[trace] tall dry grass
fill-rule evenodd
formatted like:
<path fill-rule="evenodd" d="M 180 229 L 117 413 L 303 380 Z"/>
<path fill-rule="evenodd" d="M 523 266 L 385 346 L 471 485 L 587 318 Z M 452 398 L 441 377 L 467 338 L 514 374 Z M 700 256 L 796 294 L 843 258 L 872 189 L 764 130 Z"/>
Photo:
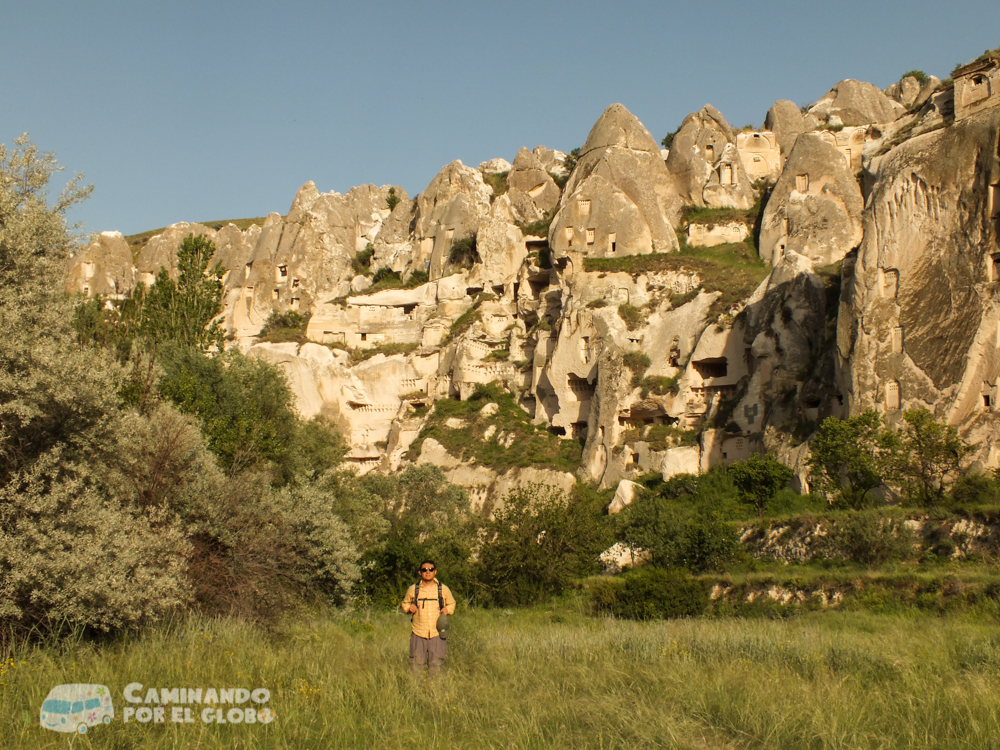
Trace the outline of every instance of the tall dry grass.
<path fill-rule="evenodd" d="M 824 612 L 781 621 L 702 620 L 638 623 L 588 618 L 572 603 L 552 608 L 520 611 L 461 611 L 454 619 L 447 674 L 435 684 L 412 680 L 405 665 L 409 622 L 400 615 L 326 612 L 298 618 L 272 634 L 234 621 L 190 622 L 129 640 L 101 645 L 76 638 L 10 653 L 0 677 L 0 703 L 4 724 L 0 746 L 38 748 L 664 748 L 987 748 L 999 745 L 998 698 L 1000 683 L 1000 637 L 992 621 Z M 142 724 L 122 722 L 123 688 L 130 681 L 158 687 L 268 687 L 277 719 L 269 725 Z M 116 719 L 81 736 L 56 734 L 38 726 L 40 704 L 51 687 L 63 682 L 97 682 L 110 686 L 115 700 Z"/>

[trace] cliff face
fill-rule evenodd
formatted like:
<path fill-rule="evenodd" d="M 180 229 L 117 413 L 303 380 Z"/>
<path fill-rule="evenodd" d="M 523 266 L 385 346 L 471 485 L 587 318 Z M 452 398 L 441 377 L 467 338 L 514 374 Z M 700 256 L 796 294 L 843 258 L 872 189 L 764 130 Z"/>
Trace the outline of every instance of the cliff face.
<path fill-rule="evenodd" d="M 467 429 L 435 420 L 435 401 L 468 398 L 482 385 L 501 384 L 529 421 L 568 447 L 536 462 L 565 480 L 566 457 L 573 454 L 578 477 L 608 487 L 647 472 L 698 472 L 769 448 L 794 467 L 803 489 L 809 435 L 821 419 L 877 408 L 893 423 L 907 407 L 926 406 L 978 443 L 982 465 L 1000 466 L 994 424 L 1000 361 L 1000 218 L 1000 107 L 988 106 L 954 123 L 949 90 L 878 89 L 852 81 L 839 84 L 804 117 L 791 102 L 777 102 L 767 116 L 775 130 L 736 134 L 709 105 L 685 120 L 665 160 L 650 132 L 620 104 L 609 107 L 593 128 L 570 175 L 563 172 L 563 154 L 540 147 L 472 168 L 453 161 L 412 201 L 400 188 L 363 186 L 341 195 L 303 185 L 287 213 L 244 231 L 178 224 L 149 241 L 131 266 L 122 238 L 101 234 L 68 268 L 68 288 L 93 294 L 115 295 L 173 265 L 182 237 L 198 232 L 213 238 L 226 273 L 225 324 L 243 348 L 286 369 L 303 415 L 326 414 L 338 422 L 354 447 L 347 459 L 363 470 L 396 471 L 408 461 L 434 461 L 483 497 L 515 480 L 477 463 L 455 440 L 449 450 L 428 431 Z M 309 314 L 306 345 L 257 342 L 268 315 L 290 310 Z M 727 241 L 727 231 L 756 224 L 761 262 L 743 231 L 721 246 L 691 250 L 683 240 L 685 206 L 699 208 L 702 244 Z M 496 410 L 485 409 L 476 417 L 475 440 L 505 451 L 529 433 L 486 425 Z M 780 174 L 772 190 L 746 177 L 754 156 L 770 159 L 758 174 Z M 372 289 L 373 271 L 395 271 L 403 281 Z M 551 215 L 547 237 L 530 223 Z M 355 256 L 367 248 L 373 252 L 366 268 Z M 747 211 L 759 196 L 765 202 L 759 213 Z"/>
<path fill-rule="evenodd" d="M 1000 311 L 997 306 L 997 291 L 1000 280 L 996 187 L 1000 180 L 1000 110 L 992 109 L 905 142 L 872 162 L 876 177 L 865 211 L 863 239 L 855 261 L 845 268 L 845 285 L 838 327 L 838 350 L 844 391 L 850 395 L 851 412 L 874 407 L 894 420 L 902 409 L 923 405 L 947 422 L 963 427 L 982 440 L 993 465 L 997 377 L 1000 373 Z"/>

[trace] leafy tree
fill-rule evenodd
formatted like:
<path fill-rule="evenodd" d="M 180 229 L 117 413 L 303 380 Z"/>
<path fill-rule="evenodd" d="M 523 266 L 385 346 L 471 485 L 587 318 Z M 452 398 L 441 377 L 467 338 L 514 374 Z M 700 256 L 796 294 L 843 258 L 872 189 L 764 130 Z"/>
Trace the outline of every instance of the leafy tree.
<path fill-rule="evenodd" d="M 200 417 L 211 450 L 218 456 L 224 468 L 231 473 L 272 462 L 277 465 L 276 482 L 286 483 L 292 476 L 289 449 L 298 429 L 298 419 L 292 407 L 291 394 L 281 370 L 259 359 L 246 357 L 235 348 L 210 358 L 195 349 L 172 345 L 161 348 L 160 358 L 163 374 L 159 384 L 159 394 L 173 402 L 182 412 Z"/>
<path fill-rule="evenodd" d="M 899 480 L 903 482 L 910 497 L 920 504 L 929 507 L 939 505 L 963 471 L 963 461 L 971 449 L 960 437 L 953 426 L 938 423 L 926 408 L 907 410 L 903 416 L 903 425 L 898 436 L 899 450 L 894 453 L 894 469 Z"/>
<path fill-rule="evenodd" d="M 793 476 L 793 471 L 769 455 L 762 458 L 755 454 L 748 459 L 732 464 L 728 470 L 737 489 L 738 496 L 741 502 L 754 506 L 762 518 L 767 505 L 781 489 L 785 487 Z"/>
<path fill-rule="evenodd" d="M 860 509 L 870 505 L 872 499 L 870 493 L 892 475 L 895 443 L 883 424 L 882 417 L 871 409 L 861 414 L 843 421 L 832 417 L 825 419 L 810 442 L 811 454 L 809 464 L 812 480 L 831 496 L 835 496 L 851 508 Z"/>
<path fill-rule="evenodd" d="M 352 528 L 362 546 L 362 592 L 375 602 L 386 605 L 398 604 L 407 586 L 416 580 L 415 570 L 423 558 L 435 559 L 450 588 L 459 596 L 470 594 L 470 558 L 480 521 L 471 511 L 468 497 L 462 488 L 447 482 L 442 471 L 432 464 L 410 467 L 397 477 L 371 473 L 357 479 L 338 477 L 343 486 L 332 490 L 336 496 L 333 506 Z"/>
<path fill-rule="evenodd" d="M 212 321 L 222 310 L 223 286 L 221 280 L 224 270 L 220 263 L 210 270 L 209 264 L 216 250 L 214 244 L 204 235 L 185 237 L 177 253 L 177 281 L 172 280 L 167 268 L 161 268 L 153 284 L 146 293 L 144 285 L 139 284 L 121 311 L 125 327 L 135 326 L 138 333 L 149 342 L 168 341 L 203 351 L 213 348 L 222 349 L 223 332 L 217 321 Z"/>
<path fill-rule="evenodd" d="M 538 603 L 565 590 L 574 578 L 596 572 L 598 557 L 609 541 L 598 508 L 571 500 L 551 487 L 536 484 L 511 490 L 486 525 L 476 567 L 476 576 L 480 599 L 485 603 L 502 606 Z"/>

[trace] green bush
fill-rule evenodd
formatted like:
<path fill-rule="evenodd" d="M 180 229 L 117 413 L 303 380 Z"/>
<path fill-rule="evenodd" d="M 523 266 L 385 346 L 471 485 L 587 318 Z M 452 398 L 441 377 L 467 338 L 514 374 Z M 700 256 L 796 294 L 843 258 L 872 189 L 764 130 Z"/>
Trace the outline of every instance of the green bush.
<path fill-rule="evenodd" d="M 401 202 L 401 198 L 397 195 L 394 187 L 390 187 L 386 199 L 387 207 L 392 211 Z"/>
<path fill-rule="evenodd" d="M 498 197 L 506 193 L 508 189 L 508 178 L 509 172 L 498 172 L 500 173 L 487 174 L 483 175 L 484 182 L 492 187 L 493 193 L 491 197 L 491 203 Z"/>
<path fill-rule="evenodd" d="M 707 587 L 703 582 L 680 574 L 653 568 L 645 567 L 635 573 L 627 574 L 619 585 L 600 585 L 591 587 L 591 605 L 596 612 L 610 614 L 616 617 L 638 620 L 667 619 L 698 616 L 705 612 L 709 602 Z"/>
<path fill-rule="evenodd" d="M 372 286 L 388 283 L 395 284 L 401 283 L 401 278 L 399 274 L 388 267 L 382 267 L 375 272 L 372 281 Z"/>
<path fill-rule="evenodd" d="M 566 590 L 574 579 L 596 573 L 599 553 L 606 548 L 609 540 L 602 522 L 603 508 L 596 503 L 572 500 L 548 485 L 533 484 L 511 490 L 485 526 L 476 566 L 477 598 L 482 604 L 493 606 L 521 606 L 539 603 Z"/>
<path fill-rule="evenodd" d="M 647 493 L 638 497 L 615 517 L 615 538 L 627 546 L 648 551 L 652 563 L 664 568 L 684 568 L 698 572 L 713 570 L 721 571 L 740 557 L 737 528 L 715 512 L 698 512 L 666 498 Z"/>
<path fill-rule="evenodd" d="M 272 312 L 265 323 L 257 337 L 259 341 L 277 342 L 296 341 L 303 344 L 306 340 L 305 332 L 309 319 L 309 312 L 304 315 L 296 311 L 289 310 L 283 313 Z"/>
<path fill-rule="evenodd" d="M 449 265 L 467 269 L 472 267 L 475 263 L 480 262 L 480 257 L 477 250 L 477 242 L 475 234 L 471 234 L 464 237 L 454 240 L 449 253 L 448 262 Z"/>
<path fill-rule="evenodd" d="M 374 256 L 374 246 L 370 241 L 363 250 L 356 253 L 351 263 L 353 272 L 357 275 L 371 275 L 371 262 Z"/>
<path fill-rule="evenodd" d="M 830 552 L 858 562 L 870 568 L 875 568 L 883 565 L 890 561 L 904 558 L 912 554 L 913 535 L 901 519 L 880 515 L 875 512 L 854 512 L 837 521 L 827 536 L 827 547 Z"/>
<path fill-rule="evenodd" d="M 626 326 L 629 331 L 635 330 L 643 325 L 644 319 L 641 310 L 625 302 L 618 307 L 618 312 L 621 319 L 625 322 Z"/>
<path fill-rule="evenodd" d="M 629 351 L 623 357 L 623 365 L 632 372 L 632 383 L 633 387 L 639 386 L 642 381 L 645 372 L 651 364 L 651 359 L 645 352 L 637 351 Z"/>

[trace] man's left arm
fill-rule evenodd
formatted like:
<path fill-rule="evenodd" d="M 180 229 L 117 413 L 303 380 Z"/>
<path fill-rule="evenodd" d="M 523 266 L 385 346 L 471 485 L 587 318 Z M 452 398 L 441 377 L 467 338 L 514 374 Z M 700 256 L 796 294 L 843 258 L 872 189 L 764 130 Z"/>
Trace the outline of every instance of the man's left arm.
<path fill-rule="evenodd" d="M 456 607 L 456 602 L 450 590 L 447 586 L 443 586 L 443 590 L 442 592 L 445 606 L 443 612 L 445 614 L 450 615 L 454 614 Z"/>

